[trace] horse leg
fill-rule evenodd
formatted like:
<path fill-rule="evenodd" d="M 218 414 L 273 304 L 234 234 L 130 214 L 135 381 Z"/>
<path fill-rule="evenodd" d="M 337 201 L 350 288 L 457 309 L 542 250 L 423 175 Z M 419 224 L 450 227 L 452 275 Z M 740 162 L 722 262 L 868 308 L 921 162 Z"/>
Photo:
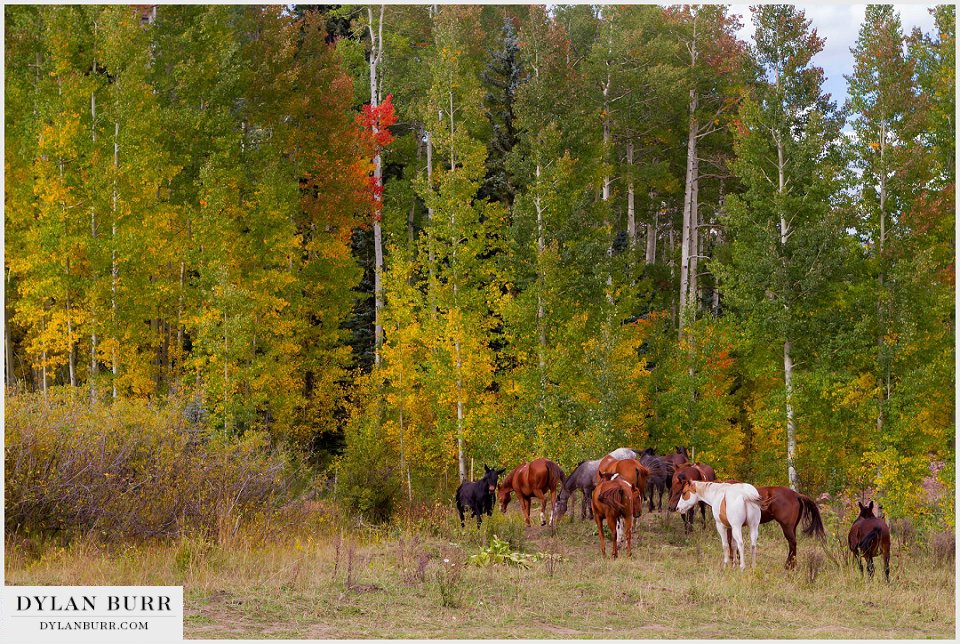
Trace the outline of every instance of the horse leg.
<path fill-rule="evenodd" d="M 475 513 L 477 525 L 477 527 L 478 531 L 481 527 L 481 518 L 483 514 L 483 509 L 481 506 Z"/>
<path fill-rule="evenodd" d="M 600 542 L 601 557 L 605 558 L 606 556 L 604 534 L 603 523 L 603 519 L 601 514 L 597 512 L 594 512 L 594 518 L 596 522 L 598 530 L 598 534 Z"/>
<path fill-rule="evenodd" d="M 867 568 L 868 574 L 871 579 L 873 578 L 875 569 L 874 567 L 873 556 L 867 556 Z"/>
<path fill-rule="evenodd" d="M 624 520 L 625 522 L 625 527 L 627 546 L 628 557 L 632 559 L 632 531 L 633 525 L 630 525 L 633 523 L 632 518 L 627 515 Z"/>
<path fill-rule="evenodd" d="M 797 543 L 795 530 L 796 526 L 790 526 L 786 524 L 781 524 L 783 534 L 788 543 L 788 554 L 785 566 L 785 568 L 789 570 L 796 567 L 796 561 Z"/>
<path fill-rule="evenodd" d="M 717 521 L 716 526 L 717 530 L 721 537 L 723 558 L 723 567 L 727 567 L 726 566 L 732 557 L 732 551 L 730 545 L 730 540 L 733 536 L 729 533 L 729 529 L 721 522 Z"/>
<path fill-rule="evenodd" d="M 745 570 L 744 545 L 742 531 L 742 525 L 731 525 L 734 542 L 736 543 L 737 551 L 740 561 L 740 566 L 741 570 Z"/>
<path fill-rule="evenodd" d="M 531 500 L 527 497 L 523 496 L 518 493 L 522 511 L 526 525 L 529 527 L 531 526 L 530 519 L 530 510 Z"/>
<path fill-rule="evenodd" d="M 757 522 L 749 524 L 751 544 L 751 568 L 755 568 L 756 564 L 757 548 L 759 532 L 759 516 Z"/>
<path fill-rule="evenodd" d="M 864 569 L 863 565 L 862 560 L 859 554 L 855 552 L 855 559 L 862 577 L 864 573 Z"/>
<path fill-rule="evenodd" d="M 699 503 L 699 504 L 701 512 L 702 526 L 704 529 L 706 525 L 706 518 L 705 520 L 706 512 L 706 504 L 702 502 Z"/>
<path fill-rule="evenodd" d="M 535 494 L 541 502 L 540 521 L 540 525 L 542 526 L 546 525 L 545 511 L 547 503 L 547 499 L 543 492 L 539 490 L 535 490 Z"/>
<path fill-rule="evenodd" d="M 550 521 L 550 525 L 552 528 L 555 524 L 555 510 L 556 506 L 557 494 L 556 487 L 551 492 L 551 502 Z"/>
<path fill-rule="evenodd" d="M 618 546 L 619 542 L 622 537 L 622 532 L 620 528 L 621 518 L 614 518 L 609 512 L 607 515 L 607 524 L 611 527 L 612 537 L 612 559 L 618 559 Z"/>
<path fill-rule="evenodd" d="M 459 498 L 458 498 L 456 502 L 456 506 L 459 516 L 461 525 L 461 529 L 464 529 L 465 525 L 464 520 L 465 519 L 464 514 L 464 508 Z"/>
<path fill-rule="evenodd" d="M 889 548 L 886 548 L 883 553 L 884 567 L 885 580 L 889 585 L 890 579 L 890 564 L 889 566 L 890 557 Z"/>

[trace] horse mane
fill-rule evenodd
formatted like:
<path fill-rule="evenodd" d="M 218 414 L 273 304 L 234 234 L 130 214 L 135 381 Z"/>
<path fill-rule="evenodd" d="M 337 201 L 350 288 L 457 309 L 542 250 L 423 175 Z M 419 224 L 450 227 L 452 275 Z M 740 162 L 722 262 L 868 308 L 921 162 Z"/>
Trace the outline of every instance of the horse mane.
<path fill-rule="evenodd" d="M 587 460 L 581 460 L 570 473 L 562 480 L 563 484 L 562 486 L 563 490 L 567 491 L 571 491 L 576 484 L 576 480 L 575 475 L 580 469 L 584 464 L 588 462 Z"/>

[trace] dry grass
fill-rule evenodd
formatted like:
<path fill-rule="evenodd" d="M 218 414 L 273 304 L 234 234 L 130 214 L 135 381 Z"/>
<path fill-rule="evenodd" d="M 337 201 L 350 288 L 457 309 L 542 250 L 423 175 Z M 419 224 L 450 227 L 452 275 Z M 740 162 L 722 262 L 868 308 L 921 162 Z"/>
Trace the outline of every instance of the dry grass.
<path fill-rule="evenodd" d="M 515 509 L 506 516 L 496 513 L 479 534 L 470 524 L 462 534 L 450 511 L 438 510 L 416 521 L 399 522 L 384 528 L 360 527 L 287 537 L 267 544 L 242 532 L 222 545 L 191 539 L 160 545 L 105 549 L 86 541 L 65 548 L 44 548 L 7 539 L 7 584 L 182 584 L 185 588 L 187 638 L 344 638 L 393 637 L 549 638 L 572 637 L 639 638 L 797 637 L 808 638 L 953 638 L 955 629 L 953 564 L 938 562 L 923 550 L 894 553 L 890 584 L 861 578 L 854 567 L 840 564 L 836 552 L 823 552 L 815 540 L 801 539 L 799 570 L 790 574 L 781 569 L 787 549 L 777 526 L 762 526 L 758 567 L 752 571 L 721 570 L 719 539 L 711 526 L 685 538 L 677 516 L 644 515 L 632 559 L 600 560 L 593 523 L 564 521 L 556 531 L 538 527 L 525 530 Z M 530 551 L 560 554 L 523 569 L 501 566 L 478 568 L 464 563 L 493 532 Z"/>

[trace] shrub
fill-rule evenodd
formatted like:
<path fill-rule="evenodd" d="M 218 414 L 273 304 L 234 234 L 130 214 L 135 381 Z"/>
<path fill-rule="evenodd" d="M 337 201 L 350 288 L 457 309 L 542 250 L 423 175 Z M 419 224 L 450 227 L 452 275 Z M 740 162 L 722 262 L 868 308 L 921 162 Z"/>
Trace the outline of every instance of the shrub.
<path fill-rule="evenodd" d="M 956 536 L 954 532 L 948 530 L 936 534 L 931 538 L 930 545 L 934 560 L 941 566 L 953 562 L 955 558 Z"/>
<path fill-rule="evenodd" d="M 292 462 L 270 447 L 267 436 L 251 432 L 238 439 L 212 434 L 192 426 L 180 404 L 173 402 L 157 409 L 142 401 L 119 401 L 91 406 L 84 400 L 70 401 L 65 391 L 57 391 L 45 403 L 40 396 L 24 394 L 6 398 L 6 526 L 9 531 L 94 535 L 107 541 L 137 537 L 172 537 L 191 533 L 220 539 L 236 531 L 242 520 L 269 514 L 290 498 L 296 478 Z"/>
<path fill-rule="evenodd" d="M 367 427 L 362 425 L 354 428 L 348 435 L 348 447 L 343 459 L 338 465 L 341 480 L 342 500 L 348 510 L 372 522 L 381 523 L 390 519 L 403 489 L 398 476 L 397 458 L 389 446 Z"/>

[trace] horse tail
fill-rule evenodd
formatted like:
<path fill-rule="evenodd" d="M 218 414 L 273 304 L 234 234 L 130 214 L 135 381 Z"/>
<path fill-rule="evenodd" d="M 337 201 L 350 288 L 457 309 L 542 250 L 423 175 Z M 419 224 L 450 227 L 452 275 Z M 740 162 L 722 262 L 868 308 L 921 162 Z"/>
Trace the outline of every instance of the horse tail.
<path fill-rule="evenodd" d="M 605 505 L 612 507 L 617 512 L 622 514 L 626 512 L 626 503 L 624 499 L 623 488 L 619 486 L 615 486 L 602 492 L 598 495 L 598 500 Z"/>
<path fill-rule="evenodd" d="M 557 464 L 552 461 L 547 460 L 547 468 L 551 475 L 551 478 L 556 480 L 559 485 L 562 485 L 565 481 L 566 477 L 563 471 Z"/>
<path fill-rule="evenodd" d="M 855 553 L 857 552 L 865 554 L 872 548 L 874 543 L 878 540 L 881 535 L 882 530 L 879 526 L 875 526 L 864 536 L 856 546 Z"/>
<path fill-rule="evenodd" d="M 798 494 L 800 505 L 800 514 L 797 520 L 805 520 L 803 531 L 807 536 L 816 536 L 822 540 L 826 537 L 821 515 L 815 502 L 810 498 L 802 494 Z"/>

